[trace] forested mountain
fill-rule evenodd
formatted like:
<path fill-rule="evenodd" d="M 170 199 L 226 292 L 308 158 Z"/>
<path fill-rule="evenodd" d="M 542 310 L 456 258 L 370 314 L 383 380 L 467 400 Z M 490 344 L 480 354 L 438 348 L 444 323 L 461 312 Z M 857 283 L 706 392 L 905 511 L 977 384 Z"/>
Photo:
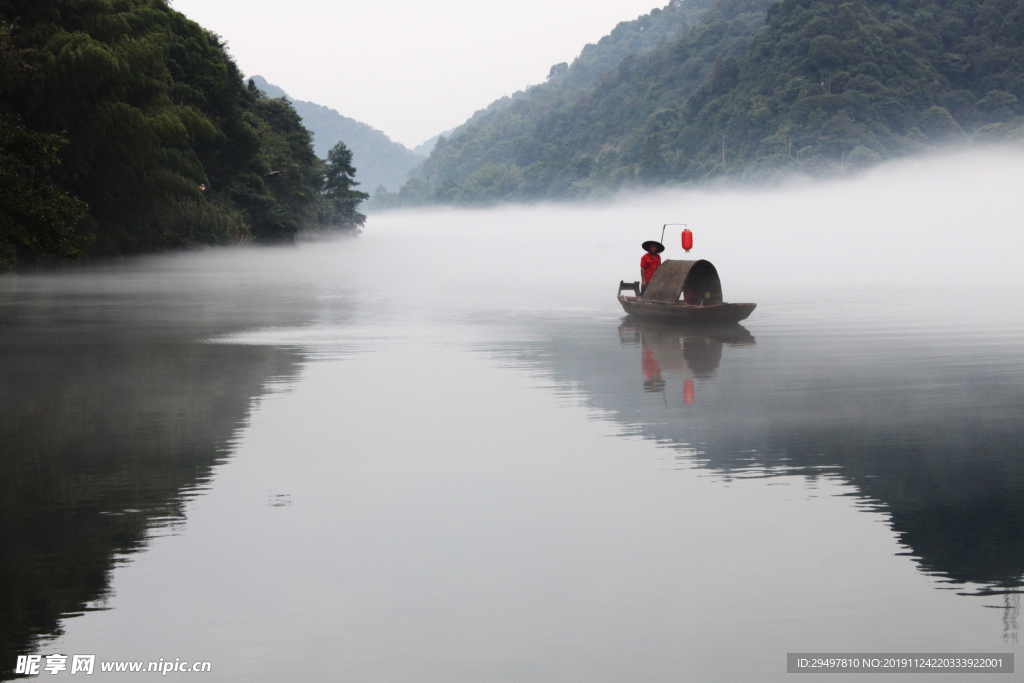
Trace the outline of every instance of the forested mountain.
<path fill-rule="evenodd" d="M 397 191 L 407 180 L 409 172 L 422 161 L 425 157 L 392 140 L 384 133 L 366 124 L 342 115 L 337 111 L 316 103 L 292 99 L 279 87 L 269 83 L 262 76 L 252 76 L 256 86 L 273 98 L 286 97 L 301 117 L 303 125 L 313 133 L 314 152 L 321 158 L 326 159 L 328 151 L 341 140 L 352 151 L 354 164 L 357 169 L 356 179 L 364 190 L 371 191 L 381 186 Z"/>
<path fill-rule="evenodd" d="M 674 39 L 643 54 L 630 55 L 580 88 L 556 82 L 536 87 L 506 106 L 494 106 L 438 144 L 420 171 L 390 203 L 478 203 L 555 198 L 599 196 L 628 185 L 664 186 L 728 176 L 756 180 L 794 171 L 831 175 L 946 144 L 1024 139 L 1024 0 L 781 0 L 716 0 Z M 684 1 L 665 8 L 691 7 Z"/>
<path fill-rule="evenodd" d="M 431 152 L 441 137 L 450 137 L 458 127 L 457 127 L 434 136 L 412 149 L 414 153 L 421 156 L 425 159 Z"/>
<path fill-rule="evenodd" d="M 164 0 L 92 0 L 86 3 L 57 0 L 0 0 L 0 221 L 0 266 L 33 254 L 60 256 L 127 253 L 191 245 L 290 239 L 302 227 L 346 224 L 334 209 L 352 204 L 337 193 L 351 190 L 337 184 L 325 196 L 325 164 L 313 154 L 310 135 L 288 101 L 269 98 L 244 80 L 218 37 L 169 7 Z"/>
<path fill-rule="evenodd" d="M 595 44 L 587 44 L 572 64 L 563 63 L 552 65 L 546 82 L 501 99 L 478 111 L 465 123 L 437 140 L 428 158 L 399 193 L 375 193 L 372 205 L 378 208 L 441 201 L 484 202 L 520 194 L 523 180 L 518 171 L 540 160 L 543 155 L 561 155 L 561 147 L 549 149 L 546 135 L 551 129 L 550 117 L 560 118 L 565 107 L 593 87 L 595 80 L 622 64 L 668 43 L 685 27 L 697 21 L 712 0 L 672 0 L 662 9 L 655 9 L 635 20 L 622 22 Z M 478 170 L 479 174 L 464 189 L 459 185 Z M 575 170 L 560 175 L 577 176 Z"/>

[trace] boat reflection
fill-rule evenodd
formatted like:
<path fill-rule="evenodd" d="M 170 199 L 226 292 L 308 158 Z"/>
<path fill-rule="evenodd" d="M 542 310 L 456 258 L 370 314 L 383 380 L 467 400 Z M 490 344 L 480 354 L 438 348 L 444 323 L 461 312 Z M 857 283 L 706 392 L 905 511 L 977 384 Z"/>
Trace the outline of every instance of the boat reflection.
<path fill-rule="evenodd" d="M 740 324 L 716 325 L 686 325 L 668 322 L 645 320 L 628 317 L 618 328 L 620 343 L 624 345 L 640 345 L 644 392 L 664 392 L 667 385 L 666 376 L 683 382 L 684 405 L 693 405 L 696 400 L 695 378 L 708 379 L 714 376 L 720 364 L 724 346 L 753 346 L 756 342 L 752 334 Z"/>
<path fill-rule="evenodd" d="M 597 413 L 622 424 L 621 435 L 649 439 L 678 453 L 677 459 L 727 478 L 802 476 L 811 481 L 825 478 L 848 485 L 860 508 L 884 514 L 905 555 L 942 587 L 964 593 L 1003 600 L 1008 643 L 1016 638 L 1018 602 L 1016 594 L 1024 591 L 1024 374 L 1020 344 L 973 330 L 977 339 L 892 334 L 891 330 L 855 335 L 810 329 L 775 331 L 758 341 L 739 324 L 728 328 L 691 328 L 627 319 L 613 329 L 551 323 L 539 337 L 547 336 L 550 342 L 538 342 L 525 354 L 549 369 L 552 377 L 581 393 Z"/>

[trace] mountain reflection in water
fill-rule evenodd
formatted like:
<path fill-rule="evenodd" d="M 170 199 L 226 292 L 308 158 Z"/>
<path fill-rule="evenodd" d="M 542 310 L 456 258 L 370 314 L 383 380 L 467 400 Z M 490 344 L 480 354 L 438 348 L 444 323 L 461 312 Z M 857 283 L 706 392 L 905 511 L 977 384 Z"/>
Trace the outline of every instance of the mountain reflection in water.
<path fill-rule="evenodd" d="M 945 334 L 878 331 L 871 335 L 809 329 L 798 335 L 772 332 L 755 337 L 742 326 L 710 330 L 625 319 L 616 326 L 608 324 L 550 325 L 543 331 L 548 340 L 516 353 L 517 359 L 550 374 L 556 381 L 580 392 L 586 402 L 623 425 L 623 433 L 641 435 L 678 451 L 681 465 L 703 467 L 725 477 L 768 477 L 799 474 L 811 479 L 830 477 L 853 485 L 865 508 L 884 512 L 905 550 L 923 572 L 936 576 L 956 590 L 977 595 L 1006 594 L 1007 628 L 1015 633 L 1020 590 L 1024 583 L 1024 399 L 1020 344 L 1000 333 L 974 330 L 958 339 Z"/>
<path fill-rule="evenodd" d="M 0 313 L 0 507 L 0 681 L 12 676 L 16 656 L 36 650 L 36 640 L 61 635 L 63 619 L 104 608 L 113 569 L 129 554 L 145 549 L 153 534 L 171 533 L 184 520 L 187 502 L 206 487 L 214 467 L 227 456 L 233 436 L 245 422 L 253 401 L 276 383 L 296 378 L 300 355 L 292 349 L 198 343 L 203 337 L 260 323 L 305 321 L 310 312 L 301 306 L 242 307 L 243 300 L 204 291 L 201 302 L 183 291 L 140 297 L 138 292 L 81 294 L 32 292 L 7 299 Z M 276 297 L 256 292 L 272 305 Z"/>

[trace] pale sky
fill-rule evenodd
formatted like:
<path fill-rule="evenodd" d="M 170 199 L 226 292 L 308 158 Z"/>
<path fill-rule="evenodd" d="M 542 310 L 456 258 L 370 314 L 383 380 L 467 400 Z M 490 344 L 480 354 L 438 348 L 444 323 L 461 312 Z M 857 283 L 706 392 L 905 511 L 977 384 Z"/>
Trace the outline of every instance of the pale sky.
<path fill-rule="evenodd" d="M 443 131 L 454 127 L 494 100 L 545 80 L 551 64 L 571 62 L 586 43 L 597 41 L 621 21 L 632 20 L 669 0 L 518 0 L 514 3 L 483 0 L 445 0 L 441 2 L 416 2 L 412 0 L 171 0 L 171 7 L 223 37 L 246 77 L 258 74 L 287 91 L 292 98 L 317 102 L 379 129 L 410 148 Z"/>

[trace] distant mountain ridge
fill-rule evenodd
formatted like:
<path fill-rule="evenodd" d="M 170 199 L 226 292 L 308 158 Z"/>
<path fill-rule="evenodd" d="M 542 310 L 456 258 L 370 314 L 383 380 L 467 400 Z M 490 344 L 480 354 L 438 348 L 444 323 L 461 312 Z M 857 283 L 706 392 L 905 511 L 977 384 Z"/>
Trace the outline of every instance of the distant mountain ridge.
<path fill-rule="evenodd" d="M 396 196 L 374 196 L 370 208 L 434 202 L 477 203 L 467 197 L 478 194 L 478 182 L 460 196 L 456 186 L 478 170 L 488 175 L 485 183 L 494 183 L 493 164 L 524 164 L 537 162 L 546 152 L 542 143 L 525 142 L 529 129 L 538 125 L 538 121 L 575 100 L 593 86 L 595 80 L 629 60 L 650 52 L 673 41 L 682 30 L 698 21 L 713 0 L 671 0 L 664 8 L 656 8 L 632 21 L 623 21 L 595 44 L 586 44 L 571 65 L 565 62 L 551 66 L 546 82 L 502 98 L 479 110 L 466 122 L 439 138 L 428 158 Z M 494 191 L 484 191 L 489 200 L 496 198 Z"/>
<path fill-rule="evenodd" d="M 396 196 L 387 198 L 392 206 L 435 203 L 471 205 L 507 201 L 600 197 L 627 186 L 676 186 L 726 177 L 764 182 L 793 172 L 830 177 L 949 144 L 999 143 L 1024 144 L 1024 0 L 779 0 L 714 0 L 708 5 L 690 0 L 675 0 L 665 8 L 615 28 L 635 41 L 665 16 L 687 11 L 700 18 L 682 23 L 677 34 L 645 52 L 611 53 L 609 60 L 586 64 L 587 49 L 572 66 L 556 65 L 547 83 L 492 104 L 439 142 L 423 165 Z M 622 56 L 615 67 L 598 70 Z M 388 206 L 375 195 L 373 206 Z"/>
<path fill-rule="evenodd" d="M 420 155 L 425 159 L 433 150 L 440 138 L 444 137 L 447 138 L 451 136 L 457 129 L 457 127 L 434 136 L 426 141 L 415 147 L 412 150 L 415 154 Z"/>
<path fill-rule="evenodd" d="M 321 158 L 326 158 L 327 152 L 339 141 L 343 141 L 353 154 L 353 164 L 356 169 L 356 179 L 360 184 L 362 190 L 371 193 L 381 186 L 391 189 L 398 189 L 407 181 L 409 172 L 426 158 L 389 138 L 385 133 L 357 120 L 342 115 L 337 111 L 316 103 L 293 99 L 281 88 L 268 82 L 261 75 L 251 77 L 257 87 L 273 98 L 286 97 L 303 120 L 303 125 L 314 134 L 313 144 L 316 155 Z"/>

